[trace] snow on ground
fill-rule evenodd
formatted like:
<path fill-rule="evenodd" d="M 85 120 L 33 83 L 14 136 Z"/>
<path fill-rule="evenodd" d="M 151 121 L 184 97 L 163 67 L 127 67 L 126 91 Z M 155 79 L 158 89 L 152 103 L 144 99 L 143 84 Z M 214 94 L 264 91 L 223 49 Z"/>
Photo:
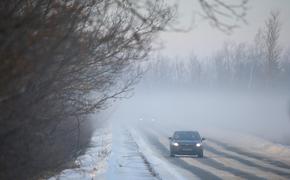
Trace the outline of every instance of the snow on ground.
<path fill-rule="evenodd" d="M 119 179 L 126 180 L 151 180 L 158 179 L 158 175 L 155 172 L 151 167 L 147 160 L 139 150 L 139 145 L 135 141 L 132 136 L 130 132 L 124 127 L 116 126 L 116 124 L 112 132 L 113 132 L 113 140 L 112 151 L 109 158 L 109 166 L 108 170 L 106 174 L 106 179 L 113 180 Z"/>
<path fill-rule="evenodd" d="M 136 139 L 126 127 L 120 127 L 119 125 L 115 125 L 109 128 L 98 129 L 92 137 L 90 145 L 85 153 L 77 158 L 76 163 L 79 167 L 72 169 L 67 169 L 52 177 L 48 180 L 86 180 L 103 179 L 114 180 L 118 179 L 127 180 L 151 180 L 160 179 L 159 175 L 151 165 L 151 161 L 156 164 L 158 162 L 145 146 L 147 146 L 141 139 L 137 138 L 139 140 L 136 144 Z M 162 168 L 156 168 L 162 172 L 166 172 L 160 169 Z M 162 166 L 168 168 L 163 162 Z M 173 178 L 177 180 L 182 178 Z M 133 134 L 137 136 L 137 133 Z M 175 175 L 174 177 L 179 177 Z"/>
<path fill-rule="evenodd" d="M 79 168 L 69 169 L 64 170 L 59 174 L 53 177 L 49 178 L 49 180 L 83 180 L 102 179 L 103 176 L 107 169 L 108 164 L 107 163 L 109 153 L 110 155 L 111 149 L 112 138 L 111 129 L 109 128 L 103 128 L 101 129 L 97 129 L 92 138 L 89 146 L 84 154 L 78 157 L 75 163 L 79 166 Z"/>
<path fill-rule="evenodd" d="M 152 145 L 137 126 L 126 126 L 126 123 L 114 123 L 108 128 L 99 129 L 95 132 L 90 145 L 85 154 L 77 158 L 76 162 L 80 168 L 71 169 L 67 169 L 48 180 L 75 180 L 79 179 L 84 180 L 101 179 L 116 180 L 114 179 L 131 180 L 143 180 L 176 179 L 180 180 L 189 178 L 192 179 L 198 179 L 202 175 L 186 173 L 182 166 L 175 164 L 175 160 L 168 158 L 167 154 L 162 153 L 153 148 Z M 183 161 L 193 168 L 197 167 L 220 177 L 233 177 L 231 173 L 244 172 L 252 174 L 258 173 L 260 177 L 269 177 L 272 179 L 283 178 L 282 174 L 274 174 L 278 171 L 287 174 L 286 170 L 290 161 L 290 147 L 271 142 L 251 134 L 215 128 L 200 128 L 202 135 L 208 138 L 208 145 L 220 152 L 228 154 L 228 157 L 223 157 L 206 150 L 206 159 L 179 158 L 176 162 Z M 145 122 L 142 121 L 138 125 L 143 129 L 146 127 L 154 132 L 156 138 L 167 145 L 167 137 L 175 129 L 182 129 L 181 125 L 175 125 L 174 128 L 170 125 L 162 123 L 157 120 Z M 270 164 L 265 163 L 265 161 L 254 158 L 256 157 L 269 157 Z M 224 169 L 215 166 L 209 162 L 216 162 L 224 165 Z M 273 171 L 268 173 L 264 169 L 269 169 Z M 286 162 L 285 165 L 278 163 Z M 244 152 L 249 153 L 249 155 L 242 153 Z M 256 154 L 262 155 L 253 157 Z M 229 170 L 235 170 L 234 172 Z"/>

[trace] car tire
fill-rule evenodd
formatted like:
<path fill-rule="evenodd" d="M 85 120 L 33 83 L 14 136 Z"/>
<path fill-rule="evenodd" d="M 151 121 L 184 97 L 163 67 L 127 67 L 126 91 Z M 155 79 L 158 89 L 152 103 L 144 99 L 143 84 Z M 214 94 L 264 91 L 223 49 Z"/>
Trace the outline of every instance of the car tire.
<path fill-rule="evenodd" d="M 198 157 L 201 158 L 203 158 L 203 152 L 202 150 L 199 154 L 198 152 Z"/>

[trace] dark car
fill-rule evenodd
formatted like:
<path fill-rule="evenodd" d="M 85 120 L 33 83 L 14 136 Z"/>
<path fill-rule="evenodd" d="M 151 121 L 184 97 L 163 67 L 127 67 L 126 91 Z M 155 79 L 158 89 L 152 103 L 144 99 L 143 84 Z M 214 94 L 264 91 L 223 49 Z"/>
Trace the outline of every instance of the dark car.
<path fill-rule="evenodd" d="M 203 157 L 203 148 L 202 141 L 206 140 L 204 139 L 206 138 L 201 138 L 200 134 L 196 131 L 175 131 L 172 137 L 169 137 L 170 141 L 170 156 L 181 155 L 196 155 L 199 157 Z"/>

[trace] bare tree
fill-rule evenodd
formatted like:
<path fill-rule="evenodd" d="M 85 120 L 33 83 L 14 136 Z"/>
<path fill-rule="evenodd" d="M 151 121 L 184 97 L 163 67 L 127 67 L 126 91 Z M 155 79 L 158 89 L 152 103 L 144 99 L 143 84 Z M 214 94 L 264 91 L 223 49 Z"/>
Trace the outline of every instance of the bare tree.
<path fill-rule="evenodd" d="M 265 42 L 267 65 L 267 75 L 268 83 L 272 82 L 275 75 L 278 71 L 279 65 L 279 61 L 281 54 L 281 48 L 279 44 L 279 40 L 281 24 L 279 18 L 279 12 L 271 12 L 269 19 L 265 22 L 265 30 L 264 28 L 265 34 Z"/>
<path fill-rule="evenodd" d="M 142 10 L 146 23 L 126 8 L 132 6 L 126 2 L 119 4 L 113 0 L 106 1 L 100 0 L 75 1 L 69 0 L 62 1 L 54 0 L 11 1 L 3 0 L 0 4 L 0 51 L 1 63 L 0 68 L 1 72 L 0 81 L 0 149 L 1 157 L 0 166 L 5 170 L 0 172 L 0 179 L 26 179 L 41 171 L 59 166 L 76 154 L 89 141 L 93 128 L 88 119 L 89 114 L 105 108 L 112 99 L 124 97 L 126 94 L 139 79 L 142 72 L 137 69 L 139 62 L 143 61 L 151 49 L 151 43 L 156 34 L 167 25 L 172 17 L 171 8 L 160 1 L 144 5 Z M 19 170 L 15 174 L 15 169 Z"/>
<path fill-rule="evenodd" d="M 234 2 L 225 0 L 193 0 L 198 2 L 203 12 L 197 13 L 201 16 L 207 20 L 212 26 L 217 28 L 222 31 L 227 33 L 231 33 L 235 29 L 239 27 L 239 22 L 247 23 L 246 18 L 247 13 L 248 9 L 248 0 L 238 0 Z M 130 0 L 115 0 L 118 4 L 135 15 L 141 20 L 146 23 L 150 23 L 150 20 L 146 19 L 143 15 L 140 10 L 145 5 L 154 3 L 155 0 L 138 1 Z M 169 23 L 166 27 L 165 25 L 162 30 L 177 31 L 181 31 L 181 32 L 189 30 L 191 28 L 181 28 L 177 26 L 173 23 Z M 177 14 L 178 4 L 178 0 L 175 0 L 172 6 L 173 11 L 174 9 L 174 14 Z M 160 13 L 161 17 L 164 14 Z M 126 5 L 122 4 L 125 2 Z M 197 10 L 193 8 L 194 11 Z"/>
<path fill-rule="evenodd" d="M 245 16 L 246 16 L 248 0 L 242 0 L 234 3 L 221 0 L 199 0 L 199 2 L 203 10 L 204 14 L 202 14 L 202 16 L 209 20 L 212 25 L 217 28 L 227 33 L 229 33 L 234 29 L 238 27 L 239 27 L 238 22 L 241 21 L 246 24 L 246 21 Z"/>

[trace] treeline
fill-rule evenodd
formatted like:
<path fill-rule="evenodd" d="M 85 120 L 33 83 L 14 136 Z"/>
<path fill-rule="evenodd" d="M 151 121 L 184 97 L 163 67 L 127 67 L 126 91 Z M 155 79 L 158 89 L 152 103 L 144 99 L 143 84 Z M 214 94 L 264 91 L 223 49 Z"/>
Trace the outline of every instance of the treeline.
<path fill-rule="evenodd" d="M 283 49 L 279 44 L 280 27 L 279 17 L 279 13 L 272 13 L 263 28 L 259 29 L 252 43 L 240 43 L 228 42 L 213 55 L 212 56 L 200 58 L 194 55 L 193 55 L 187 59 L 174 59 L 167 57 L 157 56 L 155 61 L 149 62 L 148 71 L 146 76 L 144 82 L 153 86 L 163 85 L 182 86 L 200 88 L 223 88 L 256 89 L 264 88 L 265 89 L 290 89 L 290 49 Z"/>

